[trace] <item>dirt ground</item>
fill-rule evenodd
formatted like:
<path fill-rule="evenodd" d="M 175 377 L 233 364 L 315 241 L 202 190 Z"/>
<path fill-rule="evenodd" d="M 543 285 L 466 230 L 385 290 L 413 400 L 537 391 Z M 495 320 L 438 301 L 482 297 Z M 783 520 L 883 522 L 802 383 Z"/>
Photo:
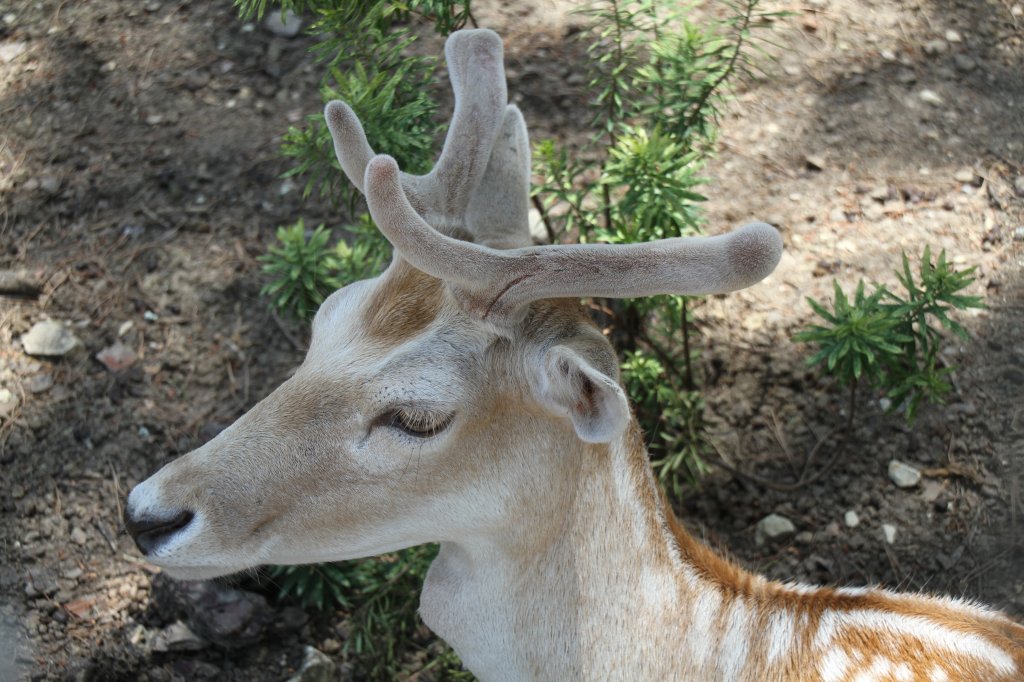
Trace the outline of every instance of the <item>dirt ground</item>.
<path fill-rule="evenodd" d="M 238 19 L 229 2 L 91 0 L 87 3 L 17 1 L 0 6 L 0 270 L 16 270 L 43 284 L 38 298 L 0 300 L 0 679 L 286 679 L 310 644 L 327 651 L 340 636 L 336 619 L 323 617 L 241 649 L 154 653 L 144 635 L 172 620 L 150 602 L 154 569 L 142 562 L 120 527 L 120 506 L 128 489 L 167 461 L 209 438 L 275 387 L 302 358 L 303 329 L 273 319 L 258 292 L 263 281 L 257 261 L 277 226 L 303 215 L 309 224 L 340 222 L 326 205 L 301 201 L 276 150 L 282 132 L 322 106 L 306 37 L 282 38 Z M 795 13 L 776 23 L 767 78 L 743 85 L 722 124 L 721 153 L 708 168 L 709 224 L 713 232 L 756 217 L 781 226 L 788 250 L 778 271 L 761 286 L 707 303 L 699 312 L 708 403 L 720 452 L 740 471 L 780 483 L 793 480 L 817 438 L 845 419 L 845 395 L 803 363 L 808 351 L 789 339 L 812 316 L 804 297 L 828 298 L 833 277 L 850 287 L 860 278 L 892 284 L 901 249 L 946 248 L 958 266 L 979 266 L 973 293 L 986 295 L 987 309 L 960 319 L 974 334 L 971 343 L 949 343 L 942 356 L 958 368 L 948 406 L 926 408 L 913 427 L 884 414 L 875 395 L 861 397 L 859 426 L 828 475 L 795 491 L 781 491 L 717 469 L 683 500 L 689 526 L 746 565 L 780 579 L 855 585 L 870 583 L 970 596 L 1024 618 L 1024 85 L 1024 3 L 1007 0 L 811 0 L 769 5 Z M 483 3 L 476 18 L 505 37 L 511 95 L 524 111 L 534 137 L 576 135 L 583 99 L 581 49 L 566 38 L 578 23 L 560 2 Z M 23 352 L 20 338 L 46 317 L 67 323 L 81 343 L 63 359 L 32 358 Z M 791 519 L 797 532 L 780 542 L 758 543 L 756 523 L 772 511 Z M 885 473 L 892 458 L 926 471 L 918 487 L 899 490 Z M 137 355 L 129 367 L 112 372 L 95 355 L 119 340 Z M 885 541 L 882 524 L 895 527 L 894 542 Z M 808 468 L 823 466 L 833 453 L 824 452 Z M 855 528 L 843 521 L 850 510 L 860 518 Z"/>

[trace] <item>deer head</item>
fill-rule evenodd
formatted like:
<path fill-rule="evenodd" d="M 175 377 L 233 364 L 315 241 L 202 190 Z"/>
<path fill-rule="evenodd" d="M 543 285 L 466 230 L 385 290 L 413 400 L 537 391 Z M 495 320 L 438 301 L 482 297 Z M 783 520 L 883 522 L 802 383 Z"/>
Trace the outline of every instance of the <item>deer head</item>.
<path fill-rule="evenodd" d="M 314 319 L 309 352 L 296 374 L 210 442 L 166 466 L 131 492 L 125 511 L 126 524 L 146 558 L 176 576 L 202 579 L 269 563 L 288 564 L 359 558 L 422 543 L 485 535 L 505 525 L 536 497 L 554 499 L 568 460 L 558 455 L 618 439 L 631 419 L 612 348 L 579 306 L 579 297 L 635 297 L 662 293 L 711 294 L 748 286 L 769 274 L 780 259 L 781 241 L 774 228 L 751 224 L 725 236 L 666 240 L 648 244 L 530 246 L 528 226 L 530 163 L 526 128 L 518 108 L 507 104 L 500 38 L 488 30 L 454 32 L 445 47 L 456 106 L 443 150 L 432 172 L 422 177 L 402 173 L 390 157 L 374 154 L 353 111 L 341 102 L 328 103 L 325 113 L 342 169 L 366 197 L 372 217 L 396 250 L 394 260 L 381 276 L 344 287 L 327 298 Z"/>

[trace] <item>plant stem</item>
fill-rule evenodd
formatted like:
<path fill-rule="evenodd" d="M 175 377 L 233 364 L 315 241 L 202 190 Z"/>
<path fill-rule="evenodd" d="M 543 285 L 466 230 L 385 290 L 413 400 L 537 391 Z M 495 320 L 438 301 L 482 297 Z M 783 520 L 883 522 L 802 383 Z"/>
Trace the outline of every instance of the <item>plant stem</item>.
<path fill-rule="evenodd" d="M 544 210 L 542 203 L 537 195 L 534 195 L 530 197 L 533 204 L 540 215 L 549 239 L 550 244 L 556 244 L 556 238 L 554 230 L 549 218 Z"/>
<path fill-rule="evenodd" d="M 680 326 L 682 335 L 684 351 L 685 381 L 685 385 L 688 390 L 695 390 L 695 384 L 693 376 L 690 347 L 688 317 L 688 306 L 687 297 L 681 297 Z"/>
<path fill-rule="evenodd" d="M 854 419 L 856 393 L 857 387 L 859 382 L 853 382 L 851 385 L 848 407 L 848 416 L 846 426 L 846 437 L 848 438 L 852 431 Z"/>
<path fill-rule="evenodd" d="M 694 106 L 685 123 L 684 130 L 688 130 L 697 120 L 701 111 L 715 90 L 733 73 L 744 44 L 744 34 L 748 30 L 754 8 L 757 4 L 757 0 L 749 0 L 742 16 L 741 25 L 737 32 L 738 34 L 735 49 L 725 69 L 704 91 Z"/>

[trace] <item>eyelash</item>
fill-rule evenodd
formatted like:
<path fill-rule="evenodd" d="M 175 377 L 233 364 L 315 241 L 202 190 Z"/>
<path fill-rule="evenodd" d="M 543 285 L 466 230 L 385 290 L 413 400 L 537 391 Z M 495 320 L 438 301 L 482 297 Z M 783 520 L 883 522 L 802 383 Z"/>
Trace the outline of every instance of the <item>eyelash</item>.
<path fill-rule="evenodd" d="M 382 414 L 375 422 L 398 430 L 409 436 L 420 439 L 426 439 L 434 437 L 442 432 L 450 425 L 454 417 L 453 413 L 439 418 L 433 414 L 422 412 L 409 413 L 401 409 L 397 409 Z"/>

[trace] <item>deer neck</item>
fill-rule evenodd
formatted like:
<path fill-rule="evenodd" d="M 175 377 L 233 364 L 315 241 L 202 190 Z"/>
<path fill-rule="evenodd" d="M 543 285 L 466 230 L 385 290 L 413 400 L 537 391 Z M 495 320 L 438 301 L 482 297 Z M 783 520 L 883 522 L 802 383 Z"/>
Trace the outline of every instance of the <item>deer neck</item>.
<path fill-rule="evenodd" d="M 685 637 L 687 603 L 723 588 L 704 576 L 724 567 L 740 572 L 709 552 L 687 552 L 673 531 L 673 519 L 653 478 L 638 430 L 632 430 L 611 446 L 583 446 L 573 453 L 551 452 L 565 464 L 558 480 L 538 481 L 537 491 L 555 487 L 557 492 L 519 501 L 507 527 L 444 542 L 424 584 L 420 610 L 427 625 L 452 645 L 468 667 L 482 679 L 596 679 L 617 668 L 647 677 L 670 671 L 665 655 Z"/>

